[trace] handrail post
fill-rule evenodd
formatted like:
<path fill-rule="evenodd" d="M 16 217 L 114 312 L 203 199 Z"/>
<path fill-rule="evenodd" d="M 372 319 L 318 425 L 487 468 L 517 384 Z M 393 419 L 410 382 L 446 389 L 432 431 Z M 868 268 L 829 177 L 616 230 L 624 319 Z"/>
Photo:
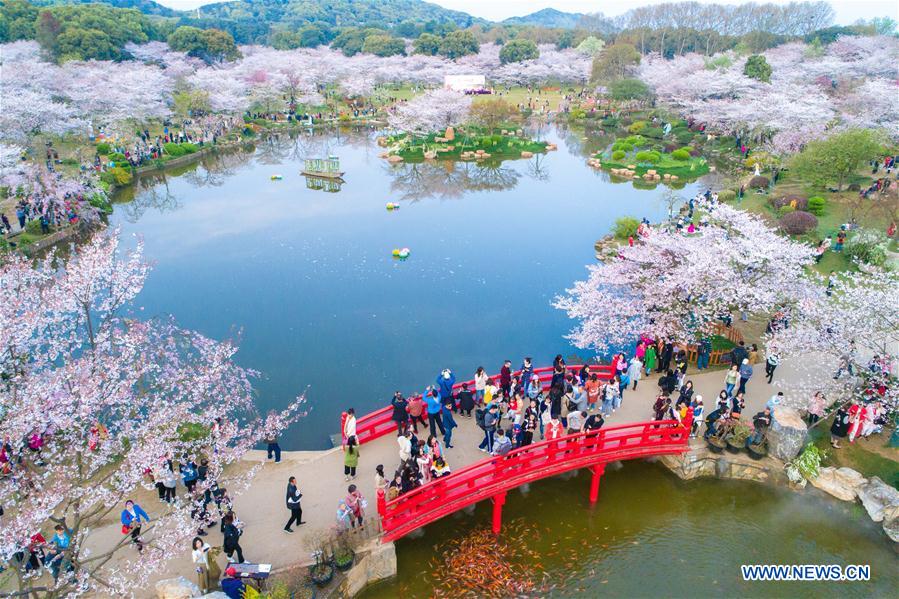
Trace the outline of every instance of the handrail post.
<path fill-rule="evenodd" d="M 591 505 L 596 503 L 598 499 L 600 480 L 605 470 L 605 462 L 591 467 L 592 474 L 589 498 Z"/>
<path fill-rule="evenodd" d="M 505 491 L 493 496 L 491 499 L 493 503 L 492 530 L 495 535 L 499 534 L 501 530 L 502 518 L 502 506 L 504 505 L 506 497 L 506 492 Z"/>
<path fill-rule="evenodd" d="M 346 444 L 346 440 L 344 436 L 345 427 L 348 416 L 348 413 L 344 410 L 341 415 L 340 422 L 340 433 L 342 444 Z"/>
<path fill-rule="evenodd" d="M 379 515 L 382 519 L 386 516 L 386 497 L 384 489 L 380 488 L 377 491 L 377 511 Z"/>

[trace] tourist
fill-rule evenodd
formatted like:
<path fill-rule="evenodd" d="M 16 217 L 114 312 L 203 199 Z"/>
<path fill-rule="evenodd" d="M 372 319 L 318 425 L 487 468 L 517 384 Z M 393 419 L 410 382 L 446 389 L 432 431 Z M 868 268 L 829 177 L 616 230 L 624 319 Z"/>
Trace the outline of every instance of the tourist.
<path fill-rule="evenodd" d="M 446 448 L 453 448 L 451 442 L 453 429 L 457 427 L 457 424 L 453 416 L 453 409 L 455 405 L 454 398 L 451 396 L 443 399 L 441 416 L 445 431 L 443 440 Z"/>
<path fill-rule="evenodd" d="M 121 513 L 122 534 L 130 534 L 132 543 L 136 546 L 140 553 L 143 549 L 143 544 L 140 540 L 141 527 L 141 523 L 150 521 L 148 514 L 137 504 L 132 500 L 128 499 L 125 503 L 125 508 Z"/>
<path fill-rule="evenodd" d="M 693 439 L 698 435 L 698 431 L 701 426 L 704 413 L 704 407 L 702 397 L 701 395 L 697 394 L 692 402 L 693 414 L 692 426 L 690 435 Z"/>
<path fill-rule="evenodd" d="M 561 438 L 564 434 L 563 424 L 557 415 L 552 415 L 546 425 L 545 435 L 545 439 L 550 440 Z"/>
<path fill-rule="evenodd" d="M 281 449 L 278 440 L 278 435 L 271 431 L 264 440 L 267 446 L 267 459 L 271 460 L 274 456 L 274 463 L 280 463 L 281 459 Z M 273 410 L 270 414 L 274 414 Z"/>
<path fill-rule="evenodd" d="M 244 563 L 245 561 L 242 549 L 239 542 L 242 532 L 235 522 L 236 521 L 234 513 L 229 511 L 224 517 L 222 521 L 222 531 L 224 536 L 223 543 L 223 549 L 230 560 L 236 551 L 238 563 Z"/>
<path fill-rule="evenodd" d="M 771 422 L 771 409 L 766 406 L 762 411 L 757 413 L 753 418 L 754 431 L 747 440 L 747 445 L 759 445 L 764 439 Z"/>
<path fill-rule="evenodd" d="M 351 478 L 355 480 L 360 454 L 358 445 L 355 435 L 348 438 L 347 443 L 344 449 L 344 465 L 345 481 L 349 481 Z"/>
<path fill-rule="evenodd" d="M 854 443 L 855 438 L 859 436 L 867 416 L 868 407 L 853 400 L 848 412 L 850 425 L 848 435 L 850 443 Z"/>
<path fill-rule="evenodd" d="M 620 397 L 618 387 L 613 381 L 605 385 L 603 395 L 602 407 L 601 410 L 604 416 L 608 417 L 614 413 L 616 400 Z"/>
<path fill-rule="evenodd" d="M 567 418 L 567 434 L 576 434 L 582 432 L 582 431 L 587 415 L 587 411 L 578 411 L 569 412 Z"/>
<path fill-rule="evenodd" d="M 584 422 L 583 430 L 586 432 L 594 432 L 599 430 L 604 424 L 604 419 L 600 413 L 593 413 L 588 416 Z"/>
<path fill-rule="evenodd" d="M 193 460 L 188 460 L 186 463 L 182 462 L 179 466 L 179 471 L 182 477 L 182 480 L 189 494 L 192 494 L 197 483 L 198 475 L 197 466 Z"/>
<path fill-rule="evenodd" d="M 413 431 L 417 434 L 417 424 L 419 423 L 423 426 L 427 426 L 424 415 L 426 409 L 424 400 L 419 396 L 414 396 L 409 399 L 407 408 L 409 415 Z"/>
<path fill-rule="evenodd" d="M 399 457 L 402 464 L 412 459 L 412 441 L 413 435 L 412 431 L 407 428 L 402 435 L 397 438 L 397 440 L 399 447 Z"/>
<path fill-rule="evenodd" d="M 490 405 L 494 400 L 498 393 L 499 388 L 495 386 L 493 379 L 488 379 L 486 385 L 484 389 L 484 396 L 483 400 L 485 405 Z"/>
<path fill-rule="evenodd" d="M 490 453 L 495 456 L 502 456 L 507 454 L 512 448 L 512 443 L 506 434 L 505 430 L 500 428 L 495 434 L 493 446 L 493 449 Z"/>
<path fill-rule="evenodd" d="M 767 378 L 768 385 L 772 383 L 774 373 L 780 361 L 779 355 L 776 352 L 770 351 L 769 352 L 766 358 L 765 371 Z"/>
<path fill-rule="evenodd" d="M 666 394 L 662 394 L 657 397 L 653 407 L 654 415 L 652 420 L 664 420 L 670 411 L 671 405 L 671 399 Z"/>
<path fill-rule="evenodd" d="M 231 599 L 244 599 L 247 591 L 247 586 L 239 576 L 237 570 L 233 567 L 228 567 L 225 571 L 225 578 L 222 579 L 220 585 L 223 593 Z"/>
<path fill-rule="evenodd" d="M 534 370 L 531 357 L 525 357 L 520 370 L 520 376 L 521 386 L 524 392 L 527 393 Z"/>
<path fill-rule="evenodd" d="M 527 395 L 529 399 L 533 399 L 535 400 L 539 398 L 542 392 L 542 385 L 539 376 L 535 373 L 531 378 L 528 385 L 527 390 Z"/>
<path fill-rule="evenodd" d="M 391 401 L 391 405 L 393 410 L 392 420 L 397 424 L 397 435 L 402 436 L 407 424 L 409 420 L 408 403 L 407 401 L 399 391 L 396 391 Z"/>
<path fill-rule="evenodd" d="M 637 385 L 642 375 L 643 367 L 643 363 L 639 356 L 634 356 L 630 361 L 627 372 L 627 376 L 632 384 L 632 389 L 637 390 Z"/>
<path fill-rule="evenodd" d="M 354 529 L 358 522 L 358 525 L 361 531 L 363 528 L 364 510 L 367 504 L 366 501 L 356 486 L 351 484 L 348 488 L 345 502 L 352 512 L 351 524 Z"/>
<path fill-rule="evenodd" d="M 741 340 L 736 347 L 733 348 L 730 353 L 731 359 L 731 364 L 736 365 L 738 368 L 744 359 L 748 358 L 749 353 L 745 346 L 745 341 Z"/>
<path fill-rule="evenodd" d="M 456 379 L 454 373 L 449 369 L 443 369 L 437 378 L 435 390 L 438 394 L 439 399 L 442 403 L 448 399 L 452 401 L 453 393 L 453 388 Z"/>
<path fill-rule="evenodd" d="M 401 470 L 398 470 L 394 476 L 394 480 L 389 483 L 386 499 L 389 501 L 399 496 L 403 491 L 403 475 Z M 349 511 L 347 507 L 347 515 L 346 528 L 349 528 Z M 341 504 L 345 507 L 345 502 L 341 501 Z"/>
<path fill-rule="evenodd" d="M 289 479 L 286 492 L 286 506 L 291 515 L 287 523 L 284 527 L 284 531 L 289 533 L 293 532 L 291 525 L 295 523 L 300 526 L 305 523 L 302 519 L 301 499 L 302 495 L 298 489 L 295 476 L 291 476 Z"/>
<path fill-rule="evenodd" d="M 65 553 L 69 548 L 71 544 L 71 537 L 69 533 L 62 524 L 57 524 L 54 528 L 55 534 L 51 538 L 45 558 L 45 565 L 49 566 L 54 580 L 58 579 L 61 568 L 65 560 L 67 570 L 71 569 L 71 566 L 65 558 Z"/>
<path fill-rule="evenodd" d="M 709 367 L 710 354 L 712 349 L 711 340 L 705 337 L 697 344 L 697 370 L 702 370 Z"/>
<path fill-rule="evenodd" d="M 511 393 L 512 376 L 511 365 L 512 364 L 510 360 L 505 360 L 500 371 L 500 388 L 504 396 L 505 397 L 509 397 Z"/>
<path fill-rule="evenodd" d="M 599 380 L 597 373 L 591 373 L 589 380 L 584 384 L 587 396 L 588 409 L 592 410 L 600 400 L 600 395 L 602 384 Z"/>
<path fill-rule="evenodd" d="M 431 467 L 431 474 L 434 479 L 443 477 L 451 474 L 450 468 L 442 457 L 438 457 L 434 462 L 434 463 Z"/>
<path fill-rule="evenodd" d="M 672 370 L 667 370 L 666 374 L 661 377 L 660 378 L 657 384 L 663 394 L 670 395 L 677 387 L 677 378 L 675 374 Z"/>
<path fill-rule="evenodd" d="M 389 481 L 387 481 L 385 475 L 384 470 L 384 466 L 380 464 L 376 466 L 375 482 L 375 486 L 376 494 L 378 490 L 382 490 L 386 492 L 389 486 Z"/>
<path fill-rule="evenodd" d="M 530 445 L 533 441 L 534 434 L 539 427 L 539 416 L 536 401 L 531 400 L 530 405 L 524 412 L 522 420 L 522 431 L 521 435 L 520 446 L 525 446 Z"/>
<path fill-rule="evenodd" d="M 480 451 L 487 453 L 492 453 L 493 449 L 493 441 L 499 419 L 498 412 L 498 408 L 495 404 L 491 404 L 486 410 L 486 412 L 482 412 L 483 416 L 483 424 L 481 427 L 485 433 L 485 437 L 479 446 Z"/>
<path fill-rule="evenodd" d="M 850 418 L 848 410 L 845 406 L 840 406 L 836 413 L 834 420 L 831 427 L 831 445 L 835 448 L 841 448 L 840 440 L 845 439 L 848 434 L 850 425 Z"/>
<path fill-rule="evenodd" d="M 485 401 L 484 401 L 488 377 L 483 367 L 479 366 L 476 371 L 474 378 L 476 398 L 479 406 L 484 405 Z"/>
<path fill-rule="evenodd" d="M 810 426 L 815 425 L 818 421 L 824 417 L 824 412 L 826 404 L 826 396 L 818 390 L 811 399 L 808 405 L 808 421 Z"/>
<path fill-rule="evenodd" d="M 692 381 L 686 381 L 686 383 L 681 387 L 678 399 L 675 405 L 677 409 L 683 404 L 690 405 L 694 391 Z"/>
<path fill-rule="evenodd" d="M 345 446 L 350 437 L 356 437 L 357 432 L 356 425 L 356 420 L 354 408 L 349 408 L 346 413 L 347 415 L 342 432 L 343 438 L 343 443 Z"/>
<path fill-rule="evenodd" d="M 457 397 L 459 412 L 461 416 L 463 414 L 470 418 L 475 407 L 475 400 L 473 395 L 469 389 L 467 383 L 463 383 Z"/>
<path fill-rule="evenodd" d="M 749 361 L 749 357 L 743 359 L 742 363 L 739 368 L 739 382 L 738 393 L 745 393 L 746 389 L 746 385 L 753 375 L 753 368 Z"/>
<path fill-rule="evenodd" d="M 644 366 L 645 364 L 645 372 L 647 376 L 656 368 L 657 351 L 655 344 L 649 344 L 646 349 Z"/>
<path fill-rule="evenodd" d="M 209 559 L 209 554 L 211 547 L 199 537 L 194 537 L 192 544 L 192 560 L 198 576 L 198 585 L 203 593 L 209 593 L 213 591 L 218 584 L 219 570 L 214 558 L 211 563 Z"/>
<path fill-rule="evenodd" d="M 415 463 L 417 470 L 421 477 L 423 482 L 428 482 L 430 479 L 430 467 L 433 461 L 433 457 L 423 439 L 418 442 L 419 450 L 415 460 Z"/>
<path fill-rule="evenodd" d="M 735 364 L 730 367 L 725 376 L 725 392 L 729 398 L 733 393 L 734 388 L 735 388 L 740 377 L 739 375 L 738 366 Z"/>
<path fill-rule="evenodd" d="M 429 428 L 431 436 L 436 436 L 438 427 L 442 434 L 447 434 L 441 417 L 442 407 L 440 395 L 437 389 L 432 389 L 428 393 L 426 390 L 425 398 L 428 416 Z M 450 400 L 452 400 L 450 395 Z"/>

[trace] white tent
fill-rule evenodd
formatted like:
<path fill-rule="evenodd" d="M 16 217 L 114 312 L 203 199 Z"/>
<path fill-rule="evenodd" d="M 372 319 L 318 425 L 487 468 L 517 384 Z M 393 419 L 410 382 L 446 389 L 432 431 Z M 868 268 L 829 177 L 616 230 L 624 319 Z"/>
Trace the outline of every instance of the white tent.
<path fill-rule="evenodd" d="M 444 89 L 449 89 L 455 91 L 463 91 L 481 89 L 486 88 L 486 79 L 484 75 L 446 75 L 444 78 Z"/>

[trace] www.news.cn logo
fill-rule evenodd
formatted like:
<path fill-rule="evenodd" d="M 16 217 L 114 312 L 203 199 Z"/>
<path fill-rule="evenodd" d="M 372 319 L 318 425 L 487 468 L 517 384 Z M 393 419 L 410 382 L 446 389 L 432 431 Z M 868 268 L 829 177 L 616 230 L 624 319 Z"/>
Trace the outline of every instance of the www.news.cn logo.
<path fill-rule="evenodd" d="M 835 564 L 827 565 L 805 564 L 807 565 L 741 565 L 741 572 L 744 581 L 870 581 L 870 565 L 848 565 L 844 567 Z"/>

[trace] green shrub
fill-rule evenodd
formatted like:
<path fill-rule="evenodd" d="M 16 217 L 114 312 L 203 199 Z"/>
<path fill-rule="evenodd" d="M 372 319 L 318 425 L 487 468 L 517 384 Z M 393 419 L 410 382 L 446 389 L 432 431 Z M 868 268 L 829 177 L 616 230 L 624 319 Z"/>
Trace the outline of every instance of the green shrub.
<path fill-rule="evenodd" d="M 96 144 L 96 150 L 98 154 L 105 155 L 110 152 L 111 148 L 110 144 L 105 142 L 101 142 Z"/>
<path fill-rule="evenodd" d="M 664 130 L 660 128 L 656 127 L 647 127 L 642 131 L 642 135 L 656 139 L 660 139 L 664 137 Z"/>
<path fill-rule="evenodd" d="M 681 161 L 686 161 L 690 159 L 690 154 L 688 150 L 682 148 L 671 152 L 671 157 L 676 160 Z"/>
<path fill-rule="evenodd" d="M 659 152 L 655 151 L 640 151 L 635 155 L 636 161 L 643 162 L 656 163 L 661 160 L 661 156 Z"/>
<path fill-rule="evenodd" d="M 878 266 L 885 264 L 887 257 L 887 250 L 889 241 L 885 234 L 873 229 L 862 229 L 854 234 L 846 243 L 844 250 L 847 256 L 867 264 Z"/>
<path fill-rule="evenodd" d="M 817 216 L 821 216 L 823 214 L 825 205 L 825 199 L 819 196 L 815 196 L 808 199 L 808 211 Z"/>
<path fill-rule="evenodd" d="M 613 128 L 617 128 L 620 123 L 619 119 L 616 117 L 606 117 L 601 120 L 602 127 Z"/>
<path fill-rule="evenodd" d="M 262 118 L 256 118 L 258 119 L 253 119 L 253 123 L 261 127 L 265 127 L 265 128 L 269 127 L 271 123 L 269 120 Z"/>
<path fill-rule="evenodd" d="M 631 144 L 625 141 L 616 141 L 612 146 L 612 151 L 619 151 L 628 152 L 633 150 L 634 148 L 633 144 Z"/>
<path fill-rule="evenodd" d="M 131 171 L 121 167 L 116 167 L 109 170 L 108 172 L 112 173 L 114 183 L 118 186 L 124 186 L 130 184 L 132 181 L 132 176 Z"/>
<path fill-rule="evenodd" d="M 611 156 L 613 160 L 619 160 L 623 159 L 626 155 L 626 152 L 622 150 L 616 150 L 612 152 Z"/>
<path fill-rule="evenodd" d="M 197 152 L 199 147 L 192 143 L 187 142 L 179 144 L 181 148 L 185 154 L 191 154 Z"/>
<path fill-rule="evenodd" d="M 112 205 L 104 195 L 99 193 L 95 193 L 90 196 L 88 200 L 91 206 L 95 207 L 101 212 L 107 214 L 111 214 L 113 210 Z"/>
<path fill-rule="evenodd" d="M 124 154 L 118 152 L 108 154 L 108 160 L 115 162 L 127 162 L 126 158 Z"/>
<path fill-rule="evenodd" d="M 36 218 L 31 220 L 26 223 L 25 232 L 31 235 L 41 235 L 40 218 Z"/>
<path fill-rule="evenodd" d="M 750 180 L 749 185 L 752 188 L 759 188 L 757 189 L 767 188 L 770 180 L 766 177 L 759 175 L 760 176 L 755 176 Z"/>
<path fill-rule="evenodd" d="M 253 119 L 248 115 L 244 115 L 243 118 L 244 123 L 247 124 L 251 123 Z"/>
<path fill-rule="evenodd" d="M 635 236 L 640 223 L 636 218 L 630 217 L 621 217 L 616 220 L 613 229 L 614 236 L 618 239 L 624 240 L 631 236 Z"/>
<path fill-rule="evenodd" d="M 729 202 L 733 201 L 736 197 L 736 192 L 728 189 L 718 191 L 718 198 L 720 202 Z"/>
<path fill-rule="evenodd" d="M 693 132 L 686 130 L 674 133 L 674 137 L 677 142 L 682 145 L 685 145 L 691 142 L 694 136 Z"/>
<path fill-rule="evenodd" d="M 180 144 L 170 142 L 164 144 L 164 149 L 167 154 L 172 157 L 179 157 L 185 155 L 186 151 L 180 147 Z"/>
<path fill-rule="evenodd" d="M 646 140 L 642 136 L 638 135 L 631 135 L 624 139 L 624 141 L 634 146 L 638 146 L 644 144 Z"/>
<path fill-rule="evenodd" d="M 639 133 L 648 126 L 645 121 L 637 121 L 627 127 L 627 131 L 633 134 Z"/>

